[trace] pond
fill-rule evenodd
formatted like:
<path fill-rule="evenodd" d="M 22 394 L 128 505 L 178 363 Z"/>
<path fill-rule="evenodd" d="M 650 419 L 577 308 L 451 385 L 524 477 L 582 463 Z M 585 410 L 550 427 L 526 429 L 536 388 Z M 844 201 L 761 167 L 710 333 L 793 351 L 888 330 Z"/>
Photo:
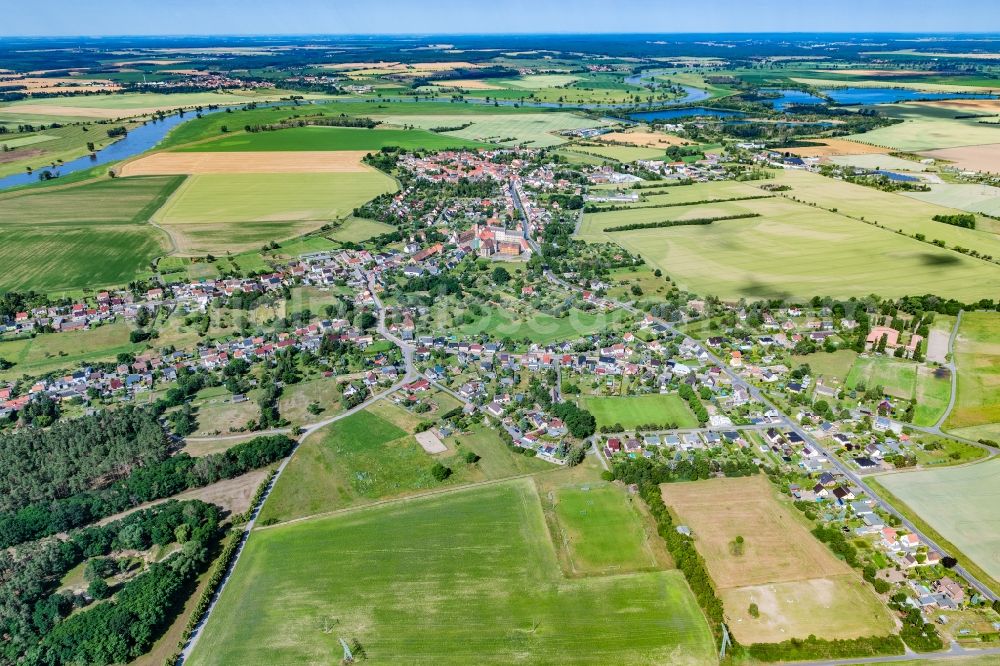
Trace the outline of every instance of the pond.
<path fill-rule="evenodd" d="M 628 119 L 645 122 L 672 120 L 680 118 L 703 117 L 711 117 L 720 118 L 735 117 L 743 115 L 741 112 L 710 108 L 706 107 L 690 107 L 686 108 L 676 108 L 637 112 L 627 114 Z"/>
<path fill-rule="evenodd" d="M 764 104 L 770 102 L 774 109 L 781 112 L 789 106 L 796 105 L 825 104 L 827 100 L 803 91 L 792 89 L 760 89 L 760 93 L 776 94 L 780 96 L 771 100 L 764 100 Z"/>

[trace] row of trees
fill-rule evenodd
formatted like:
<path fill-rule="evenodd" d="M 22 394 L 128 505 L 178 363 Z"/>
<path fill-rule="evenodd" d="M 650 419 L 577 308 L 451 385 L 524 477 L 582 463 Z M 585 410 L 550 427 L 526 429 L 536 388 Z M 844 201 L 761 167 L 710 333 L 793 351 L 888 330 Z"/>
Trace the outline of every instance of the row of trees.
<path fill-rule="evenodd" d="M 671 227 L 678 226 L 709 225 L 717 221 L 744 219 L 760 217 L 760 213 L 746 213 L 724 216 L 701 218 L 695 218 L 683 220 L 668 220 L 655 222 L 641 223 L 634 223 L 605 228 L 604 232 L 614 232 Z"/>
<path fill-rule="evenodd" d="M 125 478 L 99 489 L 80 491 L 61 499 L 37 502 L 12 511 L 0 514 L 0 549 L 31 540 L 76 528 L 147 502 L 171 496 L 188 489 L 207 485 L 223 479 L 233 478 L 281 459 L 288 455 L 294 447 L 294 441 L 282 435 L 258 437 L 233 447 L 224 452 L 196 458 L 183 453 L 136 468 Z"/>

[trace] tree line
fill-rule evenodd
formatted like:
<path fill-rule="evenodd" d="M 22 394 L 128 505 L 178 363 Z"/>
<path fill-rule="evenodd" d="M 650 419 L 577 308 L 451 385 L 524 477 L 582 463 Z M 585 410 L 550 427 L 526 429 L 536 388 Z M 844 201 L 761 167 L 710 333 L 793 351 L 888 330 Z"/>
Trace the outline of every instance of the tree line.
<path fill-rule="evenodd" d="M 718 221 L 744 219 L 760 217 L 760 213 L 746 213 L 726 216 L 703 218 L 696 218 L 685 220 L 671 220 L 643 223 L 634 223 L 605 228 L 603 232 L 616 232 L 646 229 L 663 228 L 678 226 L 685 226 L 708 225 Z"/>

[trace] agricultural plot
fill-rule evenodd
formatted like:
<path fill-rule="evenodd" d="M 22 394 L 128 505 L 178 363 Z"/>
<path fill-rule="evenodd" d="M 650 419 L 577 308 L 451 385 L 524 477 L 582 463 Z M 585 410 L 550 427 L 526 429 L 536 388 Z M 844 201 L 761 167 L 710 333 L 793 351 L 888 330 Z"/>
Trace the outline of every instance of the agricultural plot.
<path fill-rule="evenodd" d="M 438 150 L 448 148 L 470 148 L 481 147 L 480 143 L 442 133 L 437 133 L 421 130 L 379 128 L 373 129 L 340 127 L 308 126 L 271 131 L 234 134 L 212 141 L 179 149 L 178 152 L 200 152 L 327 151 L 359 151 L 363 153 L 375 151 L 392 146 L 407 149 L 419 149 Z"/>
<path fill-rule="evenodd" d="M 158 177 L 108 180 L 74 187 L 18 193 L 0 197 L 0 265 L 6 268 L 0 272 L 0 289 L 33 289 L 46 292 L 124 284 L 148 267 L 152 259 L 163 252 L 165 239 L 160 232 L 145 223 L 181 182 L 181 178 Z"/>
<path fill-rule="evenodd" d="M 782 150 L 801 157 L 829 157 L 849 155 L 874 154 L 885 154 L 885 149 L 849 140 L 836 138 L 825 138 L 823 139 L 804 140 L 797 143 L 804 144 L 795 147 L 783 148 Z"/>
<path fill-rule="evenodd" d="M 946 423 L 946 427 L 969 436 L 1000 440 L 1000 314 L 984 312 L 969 312 L 963 314 L 958 336 L 956 340 L 955 357 L 958 369 L 958 391 L 956 403 Z M 975 431 L 966 431 L 973 427 Z"/>
<path fill-rule="evenodd" d="M 334 240 L 359 243 L 379 235 L 392 232 L 395 228 L 387 224 L 373 220 L 351 216 L 332 232 L 326 235 Z"/>
<path fill-rule="evenodd" d="M 461 127 L 462 129 L 441 132 L 441 136 L 450 136 L 475 141 L 508 145 L 524 144 L 533 147 L 547 147 L 563 144 L 567 140 L 556 133 L 565 130 L 603 126 L 607 121 L 589 119 L 567 112 L 539 112 L 535 113 L 506 113 L 490 115 L 486 114 L 469 115 L 465 114 L 449 115 L 371 115 L 374 119 L 397 125 L 404 124 L 426 129 L 449 128 Z"/>
<path fill-rule="evenodd" d="M 930 184 L 931 192 L 906 192 L 906 196 L 928 203 L 975 213 L 981 213 L 994 216 L 1000 216 L 1000 188 L 984 184 L 968 184 L 942 183 L 940 184 Z M 997 225 L 990 224 L 988 220 L 979 220 L 976 228 L 1000 230 Z M 1000 152 L 1000 143 L 995 147 Z"/>
<path fill-rule="evenodd" d="M 630 162 L 641 160 L 659 159 L 665 156 L 663 150 L 652 147 L 608 145 L 602 146 L 580 145 L 573 148 L 575 150 L 622 162 Z"/>
<path fill-rule="evenodd" d="M 112 361 L 118 353 L 138 351 L 143 346 L 129 343 L 129 327 L 123 321 L 87 330 L 73 331 L 0 342 L 0 357 L 15 363 L 14 367 L 0 372 L 0 379 L 12 380 L 25 374 L 39 375 L 62 368 L 71 367 L 85 361 Z"/>
<path fill-rule="evenodd" d="M 1000 485 L 996 482 L 1000 471 L 1000 459 L 995 458 L 980 463 L 956 467 L 882 475 L 878 477 L 878 482 L 994 579 L 1000 581 Z"/>
<path fill-rule="evenodd" d="M 641 518 L 630 497 L 626 496 L 619 487 L 601 482 L 559 488 L 554 492 L 555 540 L 562 545 L 571 575 L 618 574 L 633 571 L 658 569 L 658 563 Z"/>
<path fill-rule="evenodd" d="M 704 664 L 715 659 L 710 632 L 679 571 L 567 579 L 562 576 L 534 486 L 528 479 L 514 482 L 399 503 L 253 532 L 238 566 L 189 662 L 194 665 L 217 664 L 327 663 L 339 649 L 338 637 L 360 642 L 372 663 L 447 664 L 561 663 Z"/>
<path fill-rule="evenodd" d="M 68 161 L 89 153 L 87 143 L 92 142 L 97 151 L 116 141 L 99 125 L 95 126 L 85 118 L 72 119 L 58 117 L 49 118 L 27 115 L 9 115 L 6 108 L 0 108 L 0 126 L 6 127 L 10 133 L 0 136 L 0 177 L 24 172 L 26 167 L 40 170 L 59 160 Z M 18 125 L 27 124 L 36 126 L 41 123 L 55 123 L 60 126 L 47 128 L 43 133 L 16 133 Z M 67 124 L 71 121 L 79 121 L 87 124 Z M 135 124 L 123 123 L 130 130 Z"/>
<path fill-rule="evenodd" d="M 585 397 L 580 400 L 582 406 L 593 414 L 599 427 L 621 424 L 626 430 L 650 424 L 675 424 L 681 428 L 697 427 L 698 421 L 682 399 L 674 394 L 655 394 L 651 395 L 617 397 Z"/>
<path fill-rule="evenodd" d="M 843 156 L 832 156 L 829 161 L 839 165 L 848 166 L 866 169 L 879 169 L 893 171 L 923 172 L 927 170 L 928 166 L 916 161 L 905 159 L 883 154 L 868 153 L 859 155 Z"/>
<path fill-rule="evenodd" d="M 125 164 L 119 170 L 121 176 L 179 174 L 292 173 L 354 173 L 371 171 L 360 161 L 367 153 L 363 151 L 257 151 L 253 152 L 164 152 L 154 153 Z"/>
<path fill-rule="evenodd" d="M 156 93 L 135 93 L 38 98 L 12 102 L 3 107 L 4 113 L 27 114 L 60 115 L 101 119 L 109 119 L 152 114 L 157 112 L 197 106 L 220 105 L 240 105 L 255 101 L 276 101 L 291 94 L 287 91 L 271 90 L 267 91 L 211 92 L 166 94 Z M 316 94 L 304 94 L 306 98 L 315 99 L 324 97 Z"/>
<path fill-rule="evenodd" d="M 779 641 L 813 635 L 829 639 L 889 634 L 893 629 L 893 620 L 872 591 L 857 587 L 861 582 L 850 569 L 809 533 L 800 517 L 792 512 L 785 500 L 779 500 L 766 478 L 757 476 L 662 485 L 664 501 L 681 523 L 691 527 L 696 547 L 705 560 L 708 570 L 722 597 L 731 630 L 739 641 L 746 643 Z M 751 618 L 747 611 L 750 603 L 756 603 L 760 611 L 760 618 Z"/>
<path fill-rule="evenodd" d="M 814 295 L 846 296 L 873 293 L 895 296 L 929 292 L 966 300 L 991 296 L 1000 289 L 1000 267 L 869 225 L 839 214 L 780 197 L 766 199 L 664 208 L 641 208 L 585 215 L 580 235 L 583 239 L 616 243 L 647 260 L 687 290 L 727 298 L 751 297 L 758 298 L 807 297 Z M 877 210 L 880 217 L 906 219 L 915 229 L 920 224 L 948 227 L 934 237 L 945 238 L 963 230 L 973 237 L 963 236 L 963 247 L 974 247 L 970 239 L 982 239 L 982 245 L 994 244 L 1000 257 L 1000 241 L 994 234 L 960 229 L 928 220 L 934 211 L 914 201 L 926 223 L 913 221 L 908 199 L 887 194 L 888 200 L 871 202 L 875 207 L 862 209 L 861 216 Z M 780 179 L 793 184 L 792 194 L 808 201 L 823 196 L 831 207 L 860 208 L 853 189 L 841 192 L 836 184 L 824 190 L 825 178 L 809 174 L 816 191 L 799 191 L 799 175 L 782 174 Z M 639 222 L 700 218 L 757 212 L 761 217 L 717 222 L 710 225 L 682 226 L 604 233 L 606 227 Z M 683 188 L 685 196 L 697 196 L 700 184 Z M 901 211 L 892 209 L 894 201 L 902 201 Z M 860 188 L 859 196 L 866 197 L 867 188 Z M 889 218 L 883 223 L 895 225 Z"/>
<path fill-rule="evenodd" d="M 679 137 L 658 132 L 644 131 L 619 132 L 605 133 L 595 138 L 601 142 L 614 143 L 621 143 L 650 148 L 666 148 L 672 145 L 685 145 L 691 143 L 690 141 Z"/>
<path fill-rule="evenodd" d="M 920 154 L 936 159 L 948 161 L 960 169 L 994 173 L 1000 172 L 1000 144 L 988 144 L 926 151 Z"/>
<path fill-rule="evenodd" d="M 372 170 L 361 173 L 255 174 L 203 174 L 192 176 L 156 214 L 154 220 L 169 231 L 181 253 L 195 253 L 236 251 L 258 246 L 263 242 L 293 237 L 349 214 L 353 208 L 384 192 L 393 191 L 396 182 L 383 174 Z"/>
<path fill-rule="evenodd" d="M 956 119 L 933 114 L 930 108 L 902 104 L 889 106 L 883 105 L 879 107 L 891 115 L 904 119 L 903 123 L 883 127 L 861 134 L 849 135 L 847 139 L 902 151 L 925 151 L 937 149 L 986 144 L 1000 143 L 1000 127 L 980 124 L 976 119 Z"/>

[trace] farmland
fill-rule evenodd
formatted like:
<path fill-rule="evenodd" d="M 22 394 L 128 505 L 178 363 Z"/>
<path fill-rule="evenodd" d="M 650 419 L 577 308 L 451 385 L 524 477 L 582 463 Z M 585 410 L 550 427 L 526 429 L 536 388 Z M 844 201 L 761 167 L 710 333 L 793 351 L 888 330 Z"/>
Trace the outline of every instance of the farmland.
<path fill-rule="evenodd" d="M 958 369 L 958 393 L 955 406 L 946 423 L 948 429 L 968 436 L 1000 440 L 1000 341 L 1000 314 L 971 312 L 963 314 L 955 349 L 955 358 Z"/>
<path fill-rule="evenodd" d="M 531 663 L 626 661 L 635 664 L 701 664 L 713 659 L 711 634 L 680 573 L 673 571 L 572 579 L 562 577 L 533 484 L 526 479 L 488 487 L 387 505 L 254 532 L 237 569 L 192 656 L 190 664 L 324 663 L 339 649 L 338 636 L 359 640 L 372 662 L 385 663 L 498 664 L 521 660 Z"/>
<path fill-rule="evenodd" d="M 785 500 L 780 500 L 766 478 L 758 476 L 662 485 L 664 501 L 681 523 L 692 529 L 696 547 L 705 560 L 710 575 L 721 593 L 734 635 L 742 642 L 773 642 L 795 637 L 804 638 L 811 634 L 829 639 L 889 634 L 893 630 L 893 623 L 886 610 L 871 591 L 860 587 L 860 579 L 807 531 L 803 518 L 793 512 Z M 759 604 L 760 617 L 754 620 L 745 613 L 751 602 Z M 740 550 L 734 550 L 732 543 L 741 535 L 744 539 Z"/>
<path fill-rule="evenodd" d="M 933 114 L 934 108 L 902 104 L 882 107 L 891 115 L 903 119 L 903 123 L 879 128 L 863 134 L 851 135 L 848 139 L 903 151 L 921 151 L 996 143 L 1000 142 L 1000 127 L 980 124 L 974 119 L 956 119 Z"/>
<path fill-rule="evenodd" d="M 199 253 L 246 249 L 270 240 L 279 240 L 298 235 L 330 221 L 349 215 L 353 208 L 383 192 L 391 191 L 396 185 L 393 180 L 374 170 L 361 173 L 247 174 L 203 174 L 192 176 L 156 214 L 154 220 L 170 232 L 181 253 Z M 239 235 L 234 239 L 235 225 L 239 225 Z"/>
<path fill-rule="evenodd" d="M 336 151 L 376 151 L 385 147 L 394 146 L 406 149 L 421 149 L 438 150 L 448 148 L 468 148 L 481 147 L 480 143 L 449 135 L 420 130 L 355 128 L 312 126 L 262 132 L 234 134 L 212 141 L 178 149 L 189 152 Z"/>
<path fill-rule="evenodd" d="M 186 174 L 277 173 L 337 173 L 370 171 L 360 162 L 367 152 L 363 151 L 258 151 L 254 152 L 193 152 L 179 153 L 163 152 L 155 153 L 127 163 L 120 170 L 121 176 L 172 174 Z"/>
<path fill-rule="evenodd" d="M 641 207 L 620 211 L 585 215 L 580 236 L 585 240 L 611 241 L 645 258 L 688 290 L 725 298 L 762 297 L 844 296 L 875 292 L 888 296 L 929 292 L 969 300 L 995 294 L 1000 286 L 1000 267 L 943 249 L 847 217 L 844 211 L 864 216 L 877 209 L 879 221 L 892 229 L 907 224 L 911 232 L 928 230 L 929 238 L 960 239 L 963 246 L 994 247 L 1000 257 L 1000 240 L 994 234 L 960 229 L 931 221 L 926 205 L 906 198 L 825 179 L 813 174 L 784 172 L 778 179 L 793 186 L 791 194 L 807 201 L 820 200 L 838 213 L 779 197 L 684 207 L 659 208 Z M 757 212 L 761 217 L 718 222 L 709 225 L 637 230 L 602 234 L 605 227 L 664 220 L 678 220 Z M 717 198 L 718 187 L 697 185 L 681 188 L 690 200 Z"/>
<path fill-rule="evenodd" d="M 697 427 L 697 420 L 680 396 L 655 394 L 651 395 L 620 397 L 586 397 L 581 399 L 582 406 L 593 414 L 599 427 L 621 424 L 625 429 L 631 429 L 651 424 L 675 424 L 682 428 Z"/>
<path fill-rule="evenodd" d="M 878 477 L 879 483 L 995 580 L 1000 580 L 1000 489 L 996 481 L 1000 468 L 1000 460 L 995 458 L 981 463 L 955 467 L 884 475 Z"/>
<path fill-rule="evenodd" d="M 77 186 L 9 194 L 0 198 L 0 263 L 8 268 L 0 273 L 0 289 L 30 289 L 54 291 L 121 284 L 132 279 L 163 251 L 165 240 L 161 232 L 145 223 L 157 208 L 181 183 L 181 178 L 159 177 L 111 180 Z"/>
<path fill-rule="evenodd" d="M 442 132 L 441 136 L 451 136 L 469 140 L 510 145 L 524 144 L 534 147 L 547 147 L 565 143 L 566 139 L 557 135 L 558 131 L 601 126 L 605 121 L 592 120 L 566 112 L 459 115 L 372 115 L 372 118 L 396 125 L 404 124 L 426 129 L 462 127 L 458 129 Z"/>

